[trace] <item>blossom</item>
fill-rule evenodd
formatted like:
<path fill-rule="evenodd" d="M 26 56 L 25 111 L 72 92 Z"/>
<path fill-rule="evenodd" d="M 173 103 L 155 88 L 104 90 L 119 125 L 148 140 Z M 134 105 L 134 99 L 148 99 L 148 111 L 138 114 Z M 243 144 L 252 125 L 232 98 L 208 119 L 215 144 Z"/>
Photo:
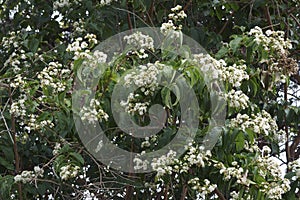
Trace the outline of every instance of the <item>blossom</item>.
<path fill-rule="evenodd" d="M 54 93 L 58 93 L 66 90 L 68 85 L 67 81 L 64 81 L 64 80 L 69 78 L 71 71 L 68 69 L 62 69 L 62 64 L 61 64 L 57 62 L 49 62 L 48 66 L 43 69 L 42 71 L 38 73 L 38 76 L 37 76 L 40 81 L 41 87 L 46 88 L 50 87 L 54 90 L 51 91 Z"/>
<path fill-rule="evenodd" d="M 262 44 L 265 50 L 267 50 L 274 49 L 277 53 L 282 54 L 286 54 L 288 53 L 288 49 L 291 49 L 292 47 L 291 41 L 289 39 L 285 39 L 284 36 L 284 32 L 282 31 L 277 31 L 267 30 L 265 35 L 261 28 L 257 26 L 256 26 L 248 32 L 249 35 L 254 37 L 254 41 L 258 43 L 258 44 Z"/>
<path fill-rule="evenodd" d="M 233 108 L 244 109 L 248 107 L 249 105 L 249 97 L 240 90 L 237 91 L 233 89 L 226 94 L 224 94 L 225 100 L 226 98 L 229 103 L 229 106 Z"/>
<path fill-rule="evenodd" d="M 144 52 L 146 51 L 144 50 L 154 51 L 154 40 L 148 35 L 146 35 L 138 31 L 139 32 L 132 33 L 134 34 L 124 36 L 124 39 L 129 47 L 134 49 L 129 53 L 137 54 L 140 59 L 142 59 L 148 57 L 148 54 Z"/>
<path fill-rule="evenodd" d="M 74 166 L 70 164 L 63 166 L 60 168 L 60 171 L 59 176 L 60 176 L 62 180 L 68 180 L 68 179 L 76 177 L 78 175 L 80 168 L 79 166 Z"/>
<path fill-rule="evenodd" d="M 133 83 L 138 89 L 139 87 L 144 96 L 152 96 L 154 92 L 158 86 L 158 81 L 157 83 L 159 73 L 162 66 L 161 64 L 157 63 L 148 63 L 145 65 L 139 65 L 136 70 L 132 71 L 132 72 L 127 74 L 124 78 L 124 85 L 127 87 L 131 87 Z M 129 113 L 130 114 L 134 114 L 136 113 L 140 115 L 144 115 L 147 111 L 148 107 L 150 104 L 150 102 L 145 100 L 141 101 L 142 98 L 140 94 L 129 93 L 129 94 L 126 100 L 122 100 L 120 103 L 121 106 L 125 108 L 125 112 Z"/>
<path fill-rule="evenodd" d="M 200 199 L 204 199 L 207 198 L 208 194 L 212 193 L 217 187 L 217 185 L 215 184 L 211 184 L 211 183 L 208 179 L 204 179 L 203 181 L 204 183 L 203 185 L 198 177 L 196 177 L 191 179 L 188 182 L 188 184 L 192 186 L 192 189 L 197 191 L 199 194 L 198 196 L 202 198 Z"/>
<path fill-rule="evenodd" d="M 222 66 L 221 68 L 221 72 L 220 75 L 223 81 L 227 81 L 233 85 L 235 87 L 240 87 L 243 80 L 245 80 L 249 79 L 249 76 L 247 72 L 246 71 L 247 66 L 243 64 L 243 65 L 232 64 L 234 65 L 226 67 Z"/>
<path fill-rule="evenodd" d="M 39 177 L 43 177 L 44 171 L 43 169 L 38 166 L 35 166 L 34 169 L 34 171 L 30 171 L 26 170 L 22 171 L 22 173 L 15 176 L 14 179 L 14 180 L 16 183 L 21 182 L 25 184 L 26 183 L 28 183 Z"/>
<path fill-rule="evenodd" d="M 252 113 L 250 117 L 246 114 L 242 114 L 238 113 L 236 117 L 237 118 L 232 119 L 229 126 L 230 127 L 238 128 L 244 131 L 249 128 L 250 129 L 251 129 L 256 133 L 260 135 L 270 136 L 268 135 L 276 136 L 272 138 L 274 138 L 278 140 L 279 136 L 279 135 L 276 134 L 281 134 L 281 132 L 277 130 L 278 128 L 276 121 L 272 118 L 270 114 L 264 110 L 261 113 L 253 114 Z"/>
<path fill-rule="evenodd" d="M 172 33 L 172 37 L 178 38 L 180 36 L 180 32 L 182 28 L 182 26 L 180 23 L 180 21 L 187 17 L 186 13 L 182 10 L 182 6 L 178 5 L 176 7 L 172 8 L 171 7 L 171 12 L 173 12 L 168 15 L 169 20 L 166 22 L 162 24 L 160 29 L 162 33 L 162 34 L 167 35 L 171 33 Z"/>
<path fill-rule="evenodd" d="M 89 105 L 87 106 L 83 106 L 79 114 L 81 118 L 82 121 L 85 121 L 91 124 L 95 125 L 98 121 L 99 119 L 101 123 L 103 121 L 107 121 L 109 117 L 107 113 L 101 108 L 100 103 L 97 99 L 91 99 Z"/>

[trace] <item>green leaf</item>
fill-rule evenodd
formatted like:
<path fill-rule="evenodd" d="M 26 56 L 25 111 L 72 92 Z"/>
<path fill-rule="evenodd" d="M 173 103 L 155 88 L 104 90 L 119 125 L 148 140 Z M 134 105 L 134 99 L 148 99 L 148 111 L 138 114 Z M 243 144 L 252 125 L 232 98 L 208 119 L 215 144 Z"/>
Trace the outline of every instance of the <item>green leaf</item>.
<path fill-rule="evenodd" d="M 216 57 L 216 58 L 220 59 L 224 57 L 228 52 L 228 48 L 224 46 L 217 52 Z"/>
<path fill-rule="evenodd" d="M 252 79 L 250 79 L 250 85 L 249 85 L 253 96 L 256 96 L 258 89 L 258 84 Z"/>
<path fill-rule="evenodd" d="M 72 152 L 69 154 L 73 157 L 82 165 L 84 164 L 84 160 L 82 156 L 78 153 L 74 152 Z"/>
<path fill-rule="evenodd" d="M 235 38 L 234 39 L 230 41 L 229 45 L 233 51 L 233 53 L 236 53 L 239 47 L 241 42 L 243 39 L 242 37 L 235 36 Z"/>
<path fill-rule="evenodd" d="M 35 38 L 33 38 L 29 40 L 28 44 L 28 48 L 31 52 L 36 53 L 39 45 L 39 40 Z"/>
<path fill-rule="evenodd" d="M 244 149 L 245 141 L 245 137 L 243 132 L 239 132 L 237 136 L 236 137 L 235 141 L 236 147 L 236 149 L 238 152 Z"/>
<path fill-rule="evenodd" d="M 4 166 L 6 169 L 11 170 L 13 171 L 14 169 L 14 165 L 6 160 L 5 158 L 1 157 L 0 158 L 0 165 Z"/>
<path fill-rule="evenodd" d="M 0 199 L 11 199 L 10 195 L 11 193 L 12 187 L 14 183 L 14 176 L 10 175 L 2 176 L 0 174 Z"/>
<path fill-rule="evenodd" d="M 165 87 L 161 90 L 161 96 L 166 107 L 167 106 L 169 108 L 173 107 L 172 106 L 171 98 L 171 94 L 169 88 Z"/>
<path fill-rule="evenodd" d="M 176 100 L 173 104 L 172 102 L 172 106 L 176 106 L 180 100 L 181 96 L 180 98 L 180 91 L 179 87 L 175 84 L 172 85 L 172 90 L 176 97 Z"/>

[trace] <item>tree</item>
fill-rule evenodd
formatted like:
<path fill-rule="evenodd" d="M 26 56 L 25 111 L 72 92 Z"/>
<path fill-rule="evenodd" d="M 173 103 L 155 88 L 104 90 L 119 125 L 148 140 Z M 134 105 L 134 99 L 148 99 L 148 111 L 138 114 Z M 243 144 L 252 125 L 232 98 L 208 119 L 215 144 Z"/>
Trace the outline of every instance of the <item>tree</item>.
<path fill-rule="evenodd" d="M 107 1 L 81 0 L 67 1 L 32 0 L 16 1 L 0 1 L 1 44 L 0 49 L 0 92 L 1 96 L 0 143 L 0 199 L 295 199 L 299 198 L 300 171 L 299 148 L 299 55 L 299 1 L 264 0 L 254 1 L 209 1 L 205 0 L 189 1 Z M 98 159 L 92 151 L 110 153 L 99 140 L 85 141 L 82 135 L 100 130 L 120 148 L 136 153 L 131 168 L 145 173 L 135 173 L 119 170 Z M 159 157 L 144 160 L 143 155 L 163 148 L 175 138 L 182 127 L 183 133 L 195 133 L 192 141 L 186 142 L 187 137 L 183 134 L 178 138 L 184 138 L 183 145 L 178 141 L 173 147 L 181 146 L 185 150 L 179 155 L 171 148 Z M 132 129 L 131 119 L 138 127 L 149 127 L 156 117 L 160 117 L 155 125 L 161 126 L 157 134 L 139 138 Z M 206 145 L 204 139 L 213 134 L 212 123 L 219 128 L 212 146 Z M 150 109 L 153 104 L 163 105 L 163 111 L 157 107 Z M 220 121 L 212 120 L 213 116 L 221 116 Z M 195 42 L 199 43 L 206 51 L 199 49 Z M 125 48 L 119 48 L 117 38 Z M 120 129 L 120 121 L 126 126 Z M 146 136 L 148 132 L 143 129 L 142 133 Z M 110 155 L 112 160 L 118 155 Z M 106 42 L 109 37 L 113 42 Z"/>

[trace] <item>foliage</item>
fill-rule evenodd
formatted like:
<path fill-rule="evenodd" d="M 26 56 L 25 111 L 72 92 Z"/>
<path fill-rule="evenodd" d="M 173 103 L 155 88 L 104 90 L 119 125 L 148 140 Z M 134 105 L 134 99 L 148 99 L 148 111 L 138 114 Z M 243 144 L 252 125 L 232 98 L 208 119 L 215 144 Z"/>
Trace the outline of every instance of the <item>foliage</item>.
<path fill-rule="evenodd" d="M 299 199 L 300 156 L 299 149 L 299 126 L 300 120 L 299 95 L 296 91 L 300 82 L 297 62 L 300 58 L 299 29 L 299 1 L 266 0 L 248 1 L 210 1 L 206 0 L 188 1 L 132 1 L 126 0 L 110 1 L 80 0 L 70 1 L 26 0 L 20 1 L 2 0 L 0 12 L 1 31 L 0 60 L 0 93 L 1 97 L 0 140 L 0 199 L 179 199 Z M 73 113 L 92 124 L 99 120 L 108 137 L 122 148 L 136 152 L 151 151 L 163 147 L 174 137 L 179 126 L 178 121 L 181 114 L 179 102 L 180 94 L 169 90 L 180 86 L 172 83 L 167 88 L 156 84 L 159 70 L 165 70 L 165 76 L 171 76 L 169 68 L 182 74 L 196 94 L 199 101 L 199 128 L 194 142 L 188 146 L 185 153 L 178 159 L 171 150 L 166 156 L 148 163 L 154 172 L 142 174 L 123 173 L 101 163 L 84 147 L 74 124 Z M 145 42 L 145 49 L 130 49 L 115 56 L 114 61 L 108 64 L 101 80 L 95 84 L 97 88 L 95 98 L 85 107 L 72 110 L 72 96 L 75 90 L 74 80 L 77 75 L 88 76 L 92 68 L 82 68 L 86 59 L 97 60 L 93 74 L 97 73 L 97 62 L 105 62 L 108 56 L 93 49 L 102 41 L 120 32 L 146 26 L 160 27 L 166 35 L 170 28 L 180 35 L 181 31 L 201 44 L 210 54 L 200 54 L 174 55 L 151 48 L 151 38 L 140 34 L 135 37 Z M 118 128 L 111 111 L 111 97 L 114 87 L 126 73 L 128 84 L 134 82 L 139 89 L 121 103 L 122 109 L 131 114 L 137 124 L 144 126 L 149 123 L 148 110 L 150 104 L 163 104 L 168 114 L 164 129 L 155 136 L 142 139 L 135 139 Z M 216 77 L 224 82 L 224 92 L 220 94 L 228 103 L 225 124 L 218 142 L 211 151 L 202 148 L 200 141 L 208 131 L 208 125 L 211 114 L 210 90 L 205 84 L 203 69 L 209 66 L 217 70 Z M 143 167 L 148 164 L 136 157 L 136 167 Z M 127 44 L 134 46 L 134 36 L 123 39 Z M 145 85 L 144 76 L 151 81 Z M 133 68 L 137 74 L 129 74 Z M 180 48 L 188 52 L 186 46 Z"/>

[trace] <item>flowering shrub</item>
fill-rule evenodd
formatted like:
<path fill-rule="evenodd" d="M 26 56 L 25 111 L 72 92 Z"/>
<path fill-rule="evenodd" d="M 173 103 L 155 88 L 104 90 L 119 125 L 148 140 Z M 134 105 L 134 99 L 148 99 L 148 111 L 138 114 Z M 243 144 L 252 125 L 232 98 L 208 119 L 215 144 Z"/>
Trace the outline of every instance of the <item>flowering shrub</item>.
<path fill-rule="evenodd" d="M 299 14 L 295 8 L 299 8 L 299 1 L 282 2 L 274 1 L 262 5 L 255 1 L 250 3 L 227 1 L 177 1 L 182 5 L 174 5 L 174 1 L 102 1 L 83 0 L 25 1 L 1 1 L 0 20 L 1 25 L 0 34 L 0 91 L 1 97 L 0 116 L 0 199 L 187 199 L 299 199 L 300 170 L 299 157 L 299 93 L 288 95 L 300 83 L 298 62 L 299 58 Z M 151 171 L 137 174 L 120 171 L 96 159 L 93 153 L 85 146 L 75 125 L 78 121 L 73 116 L 95 128 L 99 124 L 110 142 L 127 151 L 138 153 L 133 159 L 133 169 Z M 173 139 L 184 121 L 180 103 L 185 94 L 178 92 L 181 85 L 176 81 L 183 77 L 195 93 L 199 108 L 198 125 L 195 138 L 184 146 L 185 151 L 180 155 L 171 149 L 160 157 L 145 161 L 142 155 L 161 149 Z M 135 123 L 143 128 L 148 125 L 157 113 L 151 106 L 157 104 L 162 106 L 165 115 L 156 123 L 163 128 L 158 133 L 137 139 L 135 132 L 127 132 L 119 126 L 112 110 L 113 105 L 112 97 L 114 89 L 118 84 L 128 89 L 137 88 L 119 101 L 120 107 L 118 118 L 122 119 L 122 113 L 127 113 Z M 219 123 L 211 120 L 211 115 L 226 110 L 226 120 L 212 148 L 206 148 L 203 139 L 210 133 L 210 123 Z M 128 29 L 133 33 L 119 38 L 124 47 L 124 51 L 106 53 L 98 49 L 96 45 L 113 35 Z M 167 38 L 169 43 L 178 43 L 178 53 L 160 43 L 165 49 L 157 49 L 154 36 L 133 29 L 144 25 L 158 26 L 160 33 Z M 213 107 L 212 88 L 207 83 L 207 79 L 223 81 L 224 87 L 218 94 L 219 98 L 224 98 L 227 103 Z M 81 106 L 72 110 L 73 98 L 76 94 L 76 78 L 84 83 L 89 90 L 81 91 Z M 210 53 L 193 52 L 195 47 L 185 45 L 183 38 L 184 33 L 192 37 Z M 92 140 L 89 144 L 96 153 L 103 151 L 105 146 L 101 140 L 94 145 Z M 88 100 L 84 98 L 93 92 L 95 96 Z M 170 77 L 171 83 L 159 84 Z M 113 154 L 110 159 L 122 159 Z M 100 75 L 100 81 L 92 81 Z"/>

